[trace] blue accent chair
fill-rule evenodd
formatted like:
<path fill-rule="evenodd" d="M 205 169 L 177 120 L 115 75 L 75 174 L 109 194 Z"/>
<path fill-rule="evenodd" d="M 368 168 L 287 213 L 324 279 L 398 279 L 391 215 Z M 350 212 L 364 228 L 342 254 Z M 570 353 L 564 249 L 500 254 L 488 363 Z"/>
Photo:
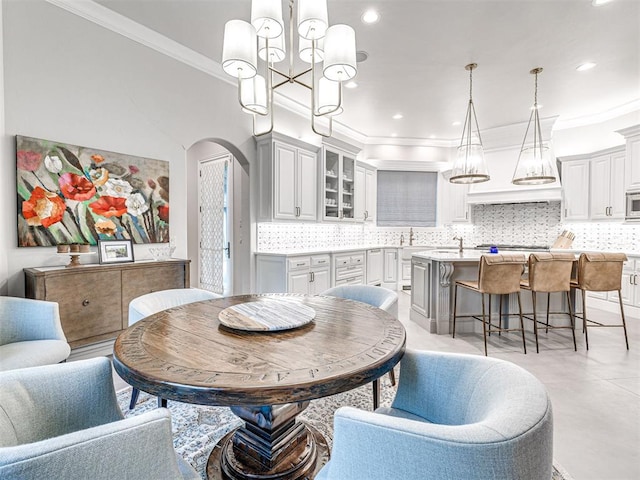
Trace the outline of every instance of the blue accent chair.
<path fill-rule="evenodd" d="M 65 361 L 70 354 L 71 350 L 61 326 L 58 303 L 23 298 L 0 296 L 0 371 L 5 371 L 22 368 L 53 364 Z"/>
<path fill-rule="evenodd" d="M 316 476 L 316 480 L 366 480 L 379 479 L 428 480 L 549 480 L 552 475 L 553 425 L 551 404 L 545 388 L 535 377 L 520 367 L 502 360 L 480 356 L 407 350 L 401 362 L 398 392 L 391 407 L 370 412 L 343 406 L 335 413 L 332 458 Z"/>
<path fill-rule="evenodd" d="M 323 292 L 322 295 L 335 297 L 357 301 L 385 310 L 396 318 L 398 318 L 398 294 L 390 289 L 376 286 L 366 285 L 341 285 L 329 289 Z M 380 392 L 380 387 L 379 378 L 373 381 L 373 403 L 374 409 L 378 408 Z M 390 370 L 389 373 L 390 380 L 392 385 L 396 384 L 394 370 Z"/>
<path fill-rule="evenodd" d="M 130 326 L 146 317 L 167 309 L 191 303 L 219 298 L 222 296 L 206 290 L 194 288 L 185 288 L 183 289 L 169 289 L 152 292 L 135 298 L 129 303 L 128 312 L 128 325 Z M 133 387 L 132 392 L 129 409 L 133 409 L 137 401 L 139 394 L 139 389 Z M 158 398 L 158 405 L 165 408 L 167 404 L 165 399 Z"/>
<path fill-rule="evenodd" d="M 38 480 L 52 478 L 71 480 L 105 480 L 120 479 L 153 480 L 200 479 L 199 475 L 185 460 L 178 456 L 173 448 L 170 414 L 167 409 L 157 409 L 125 420 L 118 406 L 113 384 L 111 363 L 107 358 L 101 357 L 88 360 L 0 372 L 0 477 L 4 480 Z"/>

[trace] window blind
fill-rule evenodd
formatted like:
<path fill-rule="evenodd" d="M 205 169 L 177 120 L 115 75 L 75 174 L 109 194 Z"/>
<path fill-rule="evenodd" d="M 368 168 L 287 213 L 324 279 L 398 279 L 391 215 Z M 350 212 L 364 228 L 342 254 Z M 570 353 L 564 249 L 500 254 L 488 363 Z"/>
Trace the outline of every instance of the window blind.
<path fill-rule="evenodd" d="M 398 171 L 390 171 L 378 170 L 377 175 L 377 226 L 401 226 L 432 227 L 436 225 L 437 195 L 437 173 L 433 172 Z"/>

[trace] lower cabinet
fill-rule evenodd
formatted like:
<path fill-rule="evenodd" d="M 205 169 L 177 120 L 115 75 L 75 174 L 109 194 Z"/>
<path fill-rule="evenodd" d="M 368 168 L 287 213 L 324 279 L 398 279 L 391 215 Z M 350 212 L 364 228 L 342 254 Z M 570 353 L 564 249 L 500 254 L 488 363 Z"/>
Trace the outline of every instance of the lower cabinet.
<path fill-rule="evenodd" d="M 291 256 L 271 254 L 257 254 L 257 274 L 256 289 L 258 293 L 287 293 L 320 294 L 331 287 L 331 263 L 329 254 Z"/>
<path fill-rule="evenodd" d="M 354 285 L 365 284 L 365 251 L 353 251 L 348 253 L 332 254 L 333 276 L 333 286 L 348 285 Z"/>
<path fill-rule="evenodd" d="M 72 348 L 112 339 L 128 326 L 128 305 L 133 298 L 154 291 L 176 288 L 189 288 L 189 260 L 169 260 L 165 261 L 139 262 L 110 265 L 84 265 L 72 268 L 58 267 L 25 268 L 25 293 L 28 298 L 58 302 L 62 327 L 66 337 Z"/>
<path fill-rule="evenodd" d="M 383 268 L 384 262 L 383 253 L 383 249 L 380 248 L 374 249 L 367 250 L 366 255 L 367 262 L 366 267 L 366 284 L 371 285 L 380 286 L 383 281 Z"/>
<path fill-rule="evenodd" d="M 418 260 L 413 260 L 411 264 L 412 268 L 411 275 L 411 309 L 416 311 L 429 319 L 430 299 L 430 284 L 431 262 Z"/>
<path fill-rule="evenodd" d="M 385 248 L 383 251 L 383 286 L 395 290 L 397 289 L 398 275 L 398 248 Z"/>

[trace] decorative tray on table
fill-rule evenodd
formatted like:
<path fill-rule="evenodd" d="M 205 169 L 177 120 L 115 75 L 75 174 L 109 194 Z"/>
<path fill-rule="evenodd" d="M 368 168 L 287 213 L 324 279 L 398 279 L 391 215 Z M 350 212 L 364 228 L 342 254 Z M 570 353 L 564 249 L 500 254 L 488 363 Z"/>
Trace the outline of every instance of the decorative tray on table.
<path fill-rule="evenodd" d="M 239 304 L 227 308 L 221 311 L 218 317 L 221 324 L 232 329 L 248 331 L 276 331 L 296 328 L 310 323 L 315 317 L 316 313 L 314 309 L 295 301 L 270 299 L 263 299 Z"/>

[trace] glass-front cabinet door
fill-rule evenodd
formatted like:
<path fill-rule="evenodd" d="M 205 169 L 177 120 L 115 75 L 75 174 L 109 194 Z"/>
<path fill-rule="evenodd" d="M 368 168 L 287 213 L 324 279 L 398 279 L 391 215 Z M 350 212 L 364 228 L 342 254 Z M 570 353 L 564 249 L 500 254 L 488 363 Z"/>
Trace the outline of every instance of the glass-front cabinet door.
<path fill-rule="evenodd" d="M 324 182 L 323 219 L 336 221 L 347 220 L 354 220 L 355 181 L 355 168 L 356 162 L 354 157 L 340 151 L 326 146 L 323 149 L 323 176 Z"/>

